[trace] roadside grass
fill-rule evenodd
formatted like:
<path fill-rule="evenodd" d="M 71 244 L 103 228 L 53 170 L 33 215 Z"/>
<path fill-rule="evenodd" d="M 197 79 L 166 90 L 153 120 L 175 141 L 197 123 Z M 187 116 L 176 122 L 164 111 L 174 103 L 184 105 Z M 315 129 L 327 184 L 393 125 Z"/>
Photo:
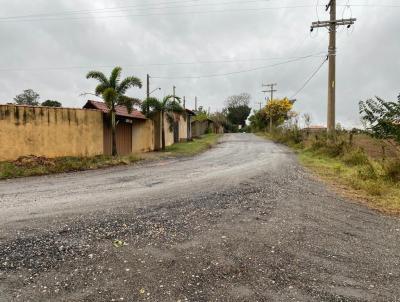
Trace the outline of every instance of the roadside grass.
<path fill-rule="evenodd" d="M 211 148 L 212 146 L 216 144 L 221 135 L 217 134 L 206 134 L 201 137 L 192 141 L 187 142 L 179 143 L 166 147 L 166 151 L 168 155 L 177 156 L 192 156 L 207 150 Z"/>
<path fill-rule="evenodd" d="M 12 162 L 0 162 L 0 179 L 4 179 L 51 174 L 78 171 L 89 170 L 121 165 L 128 165 L 139 161 L 141 158 L 137 155 L 132 154 L 128 156 L 120 156 L 116 157 L 99 155 L 100 156 L 88 157 L 63 157 L 51 159 L 47 158 L 30 156 L 22 157 L 16 161 Z"/>
<path fill-rule="evenodd" d="M 208 134 L 191 142 L 180 143 L 167 147 L 166 152 L 151 152 L 151 154 L 133 154 L 126 156 L 117 156 L 115 157 L 102 155 L 90 157 L 69 157 L 49 158 L 30 156 L 22 157 L 15 161 L 9 162 L 0 162 L 0 179 L 6 179 L 23 177 L 44 175 L 78 171 L 91 170 L 124 165 L 130 165 L 142 160 L 155 160 L 167 157 L 192 156 L 208 149 L 217 142 L 220 135 L 214 134 Z"/>
<path fill-rule="evenodd" d="M 283 143 L 294 149 L 298 155 L 300 163 L 312 171 L 320 178 L 341 194 L 365 204 L 369 207 L 390 214 L 400 214 L 400 161 L 398 158 L 383 160 L 372 159 L 361 149 L 357 147 L 351 146 L 340 140 L 333 144 L 327 142 L 323 140 L 302 140 L 301 142 L 291 139 L 288 140 L 280 135 L 276 134 L 272 135 L 263 133 L 258 135 L 271 139 L 277 142 Z"/>

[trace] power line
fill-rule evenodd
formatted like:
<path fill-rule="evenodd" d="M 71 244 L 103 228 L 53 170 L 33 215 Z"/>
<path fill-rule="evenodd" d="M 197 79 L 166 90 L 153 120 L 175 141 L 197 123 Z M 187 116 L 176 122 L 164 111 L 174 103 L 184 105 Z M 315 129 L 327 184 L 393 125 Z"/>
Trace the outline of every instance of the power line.
<path fill-rule="evenodd" d="M 170 6 L 164 6 L 162 5 L 175 4 L 179 4 L 181 3 L 186 4 L 192 2 L 199 2 L 199 0 L 188 0 L 184 1 L 171 1 L 154 4 L 136 5 L 121 6 L 104 8 L 67 11 L 62 12 L 46 13 L 33 14 L 21 15 L 5 17 L 0 17 L 0 20 L 23 19 L 27 18 L 48 17 L 57 16 L 90 14 L 94 13 L 121 12 L 131 11 L 132 9 L 139 10 L 169 9 L 170 8 L 185 8 L 207 6 L 229 5 L 236 4 L 261 3 L 269 2 L 275 0 L 258 0 L 238 1 L 234 1 L 214 3 L 204 3 L 188 5 Z"/>
<path fill-rule="evenodd" d="M 303 57 L 302 57 L 295 59 L 282 62 L 264 66 L 257 67 L 249 69 L 231 72 L 225 73 L 212 74 L 204 75 L 182 76 L 174 77 L 169 77 L 155 76 L 152 78 L 163 79 L 195 79 L 208 78 L 226 76 L 244 73 L 260 70 L 268 68 L 274 67 L 299 61 L 309 58 L 315 57 L 317 56 L 311 55 Z"/>
<path fill-rule="evenodd" d="M 35 18 L 30 18 L 10 19 L 0 20 L 0 22 L 25 22 L 58 21 L 79 20 L 83 20 L 104 19 L 116 18 L 133 17 L 163 16 L 193 15 L 197 15 L 221 13 L 249 12 L 261 12 L 267 10 L 292 9 L 296 9 L 314 7 L 311 5 L 298 5 L 294 6 L 284 6 L 253 8 L 231 9 L 200 11 L 173 12 L 159 13 L 128 14 L 120 15 L 97 16 L 91 17 L 76 17 L 54 18 L 41 18 L 43 19 Z"/>
<path fill-rule="evenodd" d="M 60 12 L 20 15 L 5 17 L 0 17 L 0 21 L 4 22 L 21 21 L 34 21 L 57 20 L 72 20 L 85 18 L 87 17 L 75 18 L 47 18 L 51 17 L 88 14 L 99 13 L 128 12 L 133 9 L 140 10 L 169 9 L 172 8 L 186 8 L 206 6 L 213 6 L 239 4 L 262 3 L 276 1 L 278 0 L 260 0 L 238 1 L 234 1 L 215 3 L 202 3 L 189 5 L 167 6 L 162 6 L 162 5 L 186 3 L 191 2 L 198 2 L 201 0 L 186 0 L 184 1 L 168 1 L 155 4 L 147 4 L 122 6 L 103 8 L 68 11 Z M 400 5 L 384 4 L 351 4 L 347 3 L 347 4 L 336 5 L 345 7 L 343 8 L 358 7 L 392 8 L 399 8 Z M 313 5 L 295 5 L 291 6 L 271 7 L 254 8 L 254 10 L 274 9 L 303 8 L 313 7 Z M 104 16 L 99 17 L 106 18 L 133 16 L 169 15 L 169 13 L 165 14 L 151 14 L 137 15 Z M 208 12 L 183 12 L 179 14 L 209 13 L 218 12 L 224 12 L 222 11 L 210 11 Z M 317 2 L 316 8 L 322 6 Z M 245 11 L 249 9 L 242 9 Z"/>
<path fill-rule="evenodd" d="M 86 17 L 88 16 L 74 17 L 64 17 L 59 18 L 52 15 L 44 16 L 47 14 L 36 15 L 18 16 L 6 17 L 0 18 L 0 22 L 32 22 L 53 21 L 84 20 L 89 21 L 95 19 L 108 19 L 113 18 L 136 17 L 161 16 L 197 15 L 226 13 L 243 12 L 261 12 L 267 10 L 292 9 L 311 8 L 315 5 L 293 5 L 291 6 L 277 6 L 275 7 L 271 6 L 267 7 L 251 8 L 231 9 L 198 11 L 175 12 L 132 14 L 114 15 L 98 16 Z M 400 5 L 385 5 L 363 4 L 352 4 L 351 6 L 355 7 L 378 8 L 400 8 Z M 191 6 L 160 7 L 152 9 L 171 8 L 184 8 L 195 7 L 196 5 Z M 122 10 L 118 12 L 128 12 L 132 10 Z M 348 6 L 346 5 L 337 5 L 340 6 Z M 209 6 L 213 4 L 205 4 Z M 62 16 L 62 12 L 58 15 Z M 42 16 L 46 18 L 38 18 Z M 146 8 L 150 10 L 152 8 Z"/>
<path fill-rule="evenodd" d="M 312 74 L 305 82 L 297 92 L 290 97 L 290 99 L 294 99 L 308 84 L 317 74 L 322 68 L 324 64 L 328 61 L 328 57 L 326 57 L 326 58 L 318 67 Z"/>
<path fill-rule="evenodd" d="M 268 61 L 279 60 L 284 60 L 301 59 L 305 56 L 296 56 L 294 57 L 286 57 L 264 58 L 259 58 L 237 59 L 215 60 L 202 61 L 184 62 L 156 63 L 154 63 L 131 65 L 126 65 L 122 64 L 121 66 L 125 68 L 147 67 L 152 66 L 168 66 L 179 65 L 216 64 L 238 63 L 243 62 Z M 116 65 L 99 65 L 97 66 L 77 66 L 55 67 L 48 67 L 26 68 L 0 68 L 0 72 L 3 71 L 43 71 L 60 70 L 81 69 L 112 68 Z M 326 52 L 318 52 L 318 53 L 307 55 L 308 56 L 313 56 L 315 57 L 323 54 Z"/>

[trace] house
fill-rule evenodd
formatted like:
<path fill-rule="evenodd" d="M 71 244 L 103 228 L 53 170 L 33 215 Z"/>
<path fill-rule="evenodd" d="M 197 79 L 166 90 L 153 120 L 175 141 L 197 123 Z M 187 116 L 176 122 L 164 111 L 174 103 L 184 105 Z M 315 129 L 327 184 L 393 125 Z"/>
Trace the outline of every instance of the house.
<path fill-rule="evenodd" d="M 326 126 L 316 125 L 311 125 L 311 126 L 304 128 L 303 127 L 303 131 L 309 132 L 311 133 L 315 133 L 327 131 L 327 130 Z"/>
<path fill-rule="evenodd" d="M 154 126 L 152 121 L 147 118 L 139 111 L 134 109 L 129 113 L 126 107 L 117 105 L 115 109 L 116 111 L 116 135 L 117 151 L 119 155 L 125 155 L 140 152 L 145 152 L 154 150 Z M 103 114 L 103 151 L 105 155 L 111 155 L 112 151 L 112 137 L 109 116 L 110 110 L 105 103 L 97 101 L 90 100 L 82 107 L 85 109 L 93 109 L 100 110 Z"/>

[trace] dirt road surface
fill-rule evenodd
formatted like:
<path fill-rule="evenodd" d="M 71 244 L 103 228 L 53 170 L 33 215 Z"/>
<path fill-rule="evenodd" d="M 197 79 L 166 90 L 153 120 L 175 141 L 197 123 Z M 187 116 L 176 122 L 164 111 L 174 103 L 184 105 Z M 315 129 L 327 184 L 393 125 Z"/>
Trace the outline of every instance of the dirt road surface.
<path fill-rule="evenodd" d="M 295 156 L 286 148 L 264 140 L 250 134 L 232 134 L 224 136 L 216 147 L 196 157 L 180 159 L 170 159 L 111 169 L 4 181 L 0 182 L 0 301 L 213 301 L 400 301 L 400 219 L 383 215 L 339 197 L 313 178 L 297 164 Z"/>

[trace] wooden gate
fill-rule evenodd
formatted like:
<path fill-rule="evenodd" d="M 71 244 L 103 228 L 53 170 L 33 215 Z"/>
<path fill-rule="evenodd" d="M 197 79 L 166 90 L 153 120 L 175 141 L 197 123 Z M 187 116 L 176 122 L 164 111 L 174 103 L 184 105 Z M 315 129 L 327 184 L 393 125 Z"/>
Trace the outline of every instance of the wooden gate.
<path fill-rule="evenodd" d="M 116 129 L 116 139 L 117 149 L 118 155 L 127 155 L 132 153 L 132 124 L 123 122 L 118 122 Z M 107 122 L 104 126 L 104 155 L 112 155 L 112 141 L 111 130 Z"/>

